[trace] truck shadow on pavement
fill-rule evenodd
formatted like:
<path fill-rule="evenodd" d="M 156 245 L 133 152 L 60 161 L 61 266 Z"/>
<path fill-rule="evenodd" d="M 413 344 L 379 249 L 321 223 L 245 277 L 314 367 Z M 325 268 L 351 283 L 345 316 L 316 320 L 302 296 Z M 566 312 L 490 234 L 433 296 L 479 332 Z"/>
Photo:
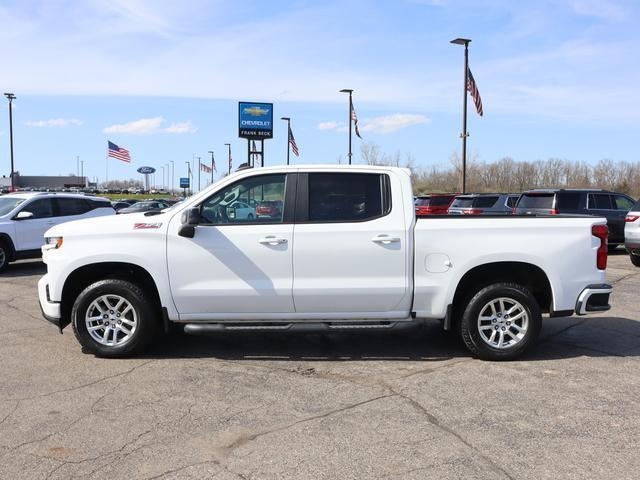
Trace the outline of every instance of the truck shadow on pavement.
<path fill-rule="evenodd" d="M 317 333 L 272 332 L 250 333 L 222 333 L 204 336 L 191 336 L 180 333 L 174 333 L 154 345 L 144 356 L 151 358 L 215 358 L 232 360 L 305 361 L 442 361 L 457 358 L 470 358 L 470 354 L 454 334 L 442 330 L 439 322 L 435 321 L 395 332 Z M 640 356 L 640 322 L 631 319 L 612 317 L 570 317 L 555 319 L 546 319 L 538 342 L 519 361 L 532 361 L 566 359 L 582 357 L 631 357 Z"/>
<path fill-rule="evenodd" d="M 38 261 L 21 261 L 7 265 L 6 270 L 0 273 L 0 278 L 14 278 L 36 276 L 44 275 L 46 272 L 46 266 L 42 261 L 36 260 Z"/>

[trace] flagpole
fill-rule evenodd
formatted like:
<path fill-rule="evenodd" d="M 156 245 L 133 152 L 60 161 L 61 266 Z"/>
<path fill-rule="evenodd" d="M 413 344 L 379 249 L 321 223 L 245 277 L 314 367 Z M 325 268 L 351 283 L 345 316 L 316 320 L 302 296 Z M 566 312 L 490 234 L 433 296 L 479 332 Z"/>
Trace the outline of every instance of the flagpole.
<path fill-rule="evenodd" d="M 462 193 L 466 194 L 466 171 L 467 149 L 467 138 L 469 135 L 467 129 L 467 102 L 468 70 L 468 46 L 471 40 L 462 38 L 455 38 L 451 43 L 464 46 L 464 73 L 463 96 L 463 130 L 460 136 L 462 139 Z"/>
<path fill-rule="evenodd" d="M 228 147 L 228 174 L 231 174 L 232 165 L 231 152 L 231 144 L 227 143 L 224 145 Z"/>
<path fill-rule="evenodd" d="M 290 117 L 281 117 L 281 120 L 283 120 L 287 122 L 287 165 L 291 164 L 290 163 L 290 148 L 291 136 L 290 121 Z"/>
<path fill-rule="evenodd" d="M 105 163 L 106 167 L 105 184 L 105 189 L 108 182 L 108 146 L 107 144 L 107 149 L 105 153 Z"/>
<path fill-rule="evenodd" d="M 349 120 L 348 143 L 349 141 L 348 158 L 348 162 L 350 166 L 352 163 L 352 114 L 353 110 L 352 97 L 353 89 L 343 89 L 339 92 L 349 94 L 349 113 L 348 111 Z"/>
<path fill-rule="evenodd" d="M 198 173 L 198 192 L 202 191 L 201 190 L 201 157 L 196 157 L 198 160 L 198 166 L 199 164 Z"/>
<path fill-rule="evenodd" d="M 215 163 L 214 158 L 214 152 L 212 151 L 207 152 L 211 154 L 211 184 L 213 184 L 214 180 L 214 167 Z"/>

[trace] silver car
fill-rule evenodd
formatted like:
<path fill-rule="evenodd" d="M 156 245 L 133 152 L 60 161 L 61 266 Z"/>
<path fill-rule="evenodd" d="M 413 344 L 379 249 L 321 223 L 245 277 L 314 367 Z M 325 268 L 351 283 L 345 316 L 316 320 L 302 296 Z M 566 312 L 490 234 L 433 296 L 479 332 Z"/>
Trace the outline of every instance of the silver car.
<path fill-rule="evenodd" d="M 624 231 L 625 237 L 625 246 L 630 255 L 631 262 L 636 266 L 640 268 L 640 201 L 638 201 L 627 214 L 625 221 L 625 227 Z"/>
<path fill-rule="evenodd" d="M 480 193 L 478 194 L 464 194 L 456 197 L 448 210 L 448 214 L 453 215 L 511 215 L 514 208 L 519 198 L 519 194 L 505 193 Z"/>

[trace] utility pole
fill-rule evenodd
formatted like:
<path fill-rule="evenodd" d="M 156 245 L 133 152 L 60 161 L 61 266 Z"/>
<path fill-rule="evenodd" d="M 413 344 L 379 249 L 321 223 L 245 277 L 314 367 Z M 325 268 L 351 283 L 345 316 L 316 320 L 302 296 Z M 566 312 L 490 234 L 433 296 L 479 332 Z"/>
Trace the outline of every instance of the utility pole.
<path fill-rule="evenodd" d="M 229 143 L 225 143 L 225 147 L 226 145 L 228 148 L 228 174 L 231 174 L 232 166 L 231 148 L 231 144 Z"/>
<path fill-rule="evenodd" d="M 11 192 L 15 191 L 14 174 L 14 155 L 13 138 L 12 115 L 12 101 L 17 97 L 12 93 L 4 93 L 5 97 L 9 100 L 9 115 L 10 137 L 10 148 L 11 170 L 10 176 L 11 180 Z"/>
<path fill-rule="evenodd" d="M 291 164 L 290 163 L 290 117 L 281 117 L 281 120 L 283 120 L 287 122 L 287 165 Z"/>
<path fill-rule="evenodd" d="M 348 164 L 351 165 L 352 163 L 352 118 L 353 106 L 352 99 L 353 89 L 343 89 L 339 92 L 349 94 L 349 109 L 348 120 L 349 124 L 348 139 L 349 144 L 348 153 Z"/>
<path fill-rule="evenodd" d="M 468 68 L 468 46 L 471 41 L 470 39 L 456 38 L 449 43 L 464 46 L 464 73 L 463 96 L 463 130 L 460 136 L 462 139 L 462 193 L 466 194 L 466 169 L 467 147 L 467 138 L 469 135 L 467 129 L 467 98 L 468 76 L 469 69 Z"/>

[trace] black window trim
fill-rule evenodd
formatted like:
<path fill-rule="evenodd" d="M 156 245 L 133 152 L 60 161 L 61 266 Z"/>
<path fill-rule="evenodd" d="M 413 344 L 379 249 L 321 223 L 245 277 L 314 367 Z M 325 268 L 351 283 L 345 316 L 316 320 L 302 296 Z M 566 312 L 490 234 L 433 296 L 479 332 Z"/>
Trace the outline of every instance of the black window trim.
<path fill-rule="evenodd" d="M 201 211 L 203 204 L 207 202 L 210 198 L 216 195 L 222 190 L 224 190 L 250 178 L 255 178 L 263 176 L 277 176 L 284 175 L 285 179 L 285 186 L 283 212 L 283 217 L 281 222 L 267 222 L 261 221 L 257 218 L 252 221 L 247 221 L 235 223 L 216 223 L 202 222 L 197 225 L 206 227 L 211 226 L 226 226 L 285 225 L 294 224 L 293 220 L 294 216 L 293 209 L 295 205 L 296 192 L 298 180 L 298 173 L 292 173 L 264 172 L 259 174 L 243 177 L 229 184 L 213 193 L 198 204 L 191 208 L 197 208 Z"/>
<path fill-rule="evenodd" d="M 298 174 L 298 178 L 295 215 L 295 224 L 333 224 L 356 223 L 361 223 L 373 221 L 389 215 L 392 210 L 392 206 L 390 178 L 388 173 L 351 172 L 321 171 L 315 172 L 304 172 Z M 351 175 L 375 175 L 380 176 L 382 197 L 381 199 L 382 209 L 382 214 L 372 217 L 356 220 L 324 220 L 320 221 L 316 220 L 309 220 L 309 174 L 322 174 Z"/>

